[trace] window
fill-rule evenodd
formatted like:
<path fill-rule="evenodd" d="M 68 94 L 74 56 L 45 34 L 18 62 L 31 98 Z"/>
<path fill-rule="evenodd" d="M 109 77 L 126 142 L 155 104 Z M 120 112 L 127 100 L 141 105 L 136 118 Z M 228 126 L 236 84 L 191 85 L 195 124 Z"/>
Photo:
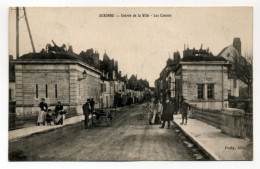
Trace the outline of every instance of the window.
<path fill-rule="evenodd" d="M 214 99 L 214 84 L 208 84 L 207 87 L 207 98 L 210 99 Z"/>
<path fill-rule="evenodd" d="M 12 91 L 13 90 L 9 89 L 9 100 L 13 100 L 12 99 L 11 95 L 12 97 Z"/>
<path fill-rule="evenodd" d="M 106 84 L 104 83 L 103 91 L 106 92 Z"/>
<path fill-rule="evenodd" d="M 236 78 L 235 80 L 234 78 L 233 83 L 233 87 L 236 88 L 237 88 Z"/>
<path fill-rule="evenodd" d="M 36 84 L 36 98 L 38 98 L 38 84 Z"/>
<path fill-rule="evenodd" d="M 101 84 L 101 92 L 106 92 L 106 84 L 104 83 L 105 84 Z"/>
<path fill-rule="evenodd" d="M 46 83 L 46 98 L 48 98 L 48 85 Z"/>
<path fill-rule="evenodd" d="M 231 90 L 228 90 L 228 97 L 232 96 L 231 95 Z"/>
<path fill-rule="evenodd" d="M 58 93 L 57 88 L 57 84 L 55 84 L 55 97 L 56 99 L 58 94 L 57 91 Z"/>
<path fill-rule="evenodd" d="M 198 84 L 198 99 L 204 99 L 204 84 Z"/>

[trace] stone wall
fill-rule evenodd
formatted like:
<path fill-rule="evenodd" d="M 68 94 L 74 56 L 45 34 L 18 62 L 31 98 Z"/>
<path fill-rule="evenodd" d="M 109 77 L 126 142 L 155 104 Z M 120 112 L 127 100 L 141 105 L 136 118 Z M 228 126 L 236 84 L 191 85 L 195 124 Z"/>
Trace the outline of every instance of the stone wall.
<path fill-rule="evenodd" d="M 192 118 L 194 118 L 201 121 L 213 126 L 217 128 L 221 128 L 221 111 L 217 110 L 209 110 L 198 108 L 192 108 Z"/>

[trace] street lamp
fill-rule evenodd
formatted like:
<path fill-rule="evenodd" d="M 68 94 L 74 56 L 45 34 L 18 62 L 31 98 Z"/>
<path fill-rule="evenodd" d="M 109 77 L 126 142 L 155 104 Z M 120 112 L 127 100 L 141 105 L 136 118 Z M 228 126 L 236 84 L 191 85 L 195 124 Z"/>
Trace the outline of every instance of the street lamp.
<path fill-rule="evenodd" d="M 87 72 L 84 70 L 82 74 L 82 75 L 81 79 L 79 76 L 78 81 L 85 79 L 87 76 Z"/>

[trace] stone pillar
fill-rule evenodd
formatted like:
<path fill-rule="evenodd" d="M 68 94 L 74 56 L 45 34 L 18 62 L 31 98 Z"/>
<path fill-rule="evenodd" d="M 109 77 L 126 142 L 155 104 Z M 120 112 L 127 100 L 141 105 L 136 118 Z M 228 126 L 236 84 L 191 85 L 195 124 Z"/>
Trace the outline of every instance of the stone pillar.
<path fill-rule="evenodd" d="M 75 114 L 78 114 L 77 107 L 76 109 L 78 98 L 78 84 L 77 82 L 78 80 L 76 68 L 76 65 L 69 65 L 69 110 L 70 114 L 66 114 L 70 116 L 71 116 Z"/>
<path fill-rule="evenodd" d="M 16 114 L 19 115 L 23 114 L 23 107 L 24 103 L 23 92 L 23 86 L 22 69 L 22 65 L 15 65 L 15 77 L 16 81 L 15 84 L 15 88 L 16 94 L 15 95 L 16 99 L 15 97 L 16 103 Z"/>
<path fill-rule="evenodd" d="M 227 109 L 222 109 L 221 114 L 221 132 L 225 133 L 233 137 L 242 137 L 243 135 L 242 136 L 243 121 L 245 113 L 244 110 L 240 109 L 232 108 L 225 108 Z"/>

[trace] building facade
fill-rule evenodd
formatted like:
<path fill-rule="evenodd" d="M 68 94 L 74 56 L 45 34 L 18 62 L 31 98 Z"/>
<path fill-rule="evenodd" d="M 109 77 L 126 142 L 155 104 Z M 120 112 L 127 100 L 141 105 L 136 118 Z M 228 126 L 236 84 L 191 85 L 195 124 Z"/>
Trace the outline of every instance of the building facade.
<path fill-rule="evenodd" d="M 94 98 L 96 103 L 96 107 L 100 107 L 101 83 L 100 76 L 101 72 L 75 56 L 65 53 L 56 54 L 42 53 L 38 53 L 34 54 L 29 54 L 22 56 L 14 62 L 15 64 L 15 74 L 16 82 L 15 86 L 16 94 L 16 115 L 27 114 L 33 114 L 40 111 L 39 104 L 42 98 L 44 98 L 49 107 L 53 110 L 59 100 L 64 105 L 64 109 L 68 111 L 74 111 L 78 114 L 83 114 L 82 106 L 88 98 Z"/>
<path fill-rule="evenodd" d="M 226 61 L 221 61 L 199 62 L 193 61 L 195 62 L 182 62 L 178 65 L 174 71 L 174 80 L 175 96 L 179 101 L 183 97 L 191 104 L 197 107 L 207 109 L 220 109 L 228 107 L 228 92 L 229 88 L 228 71 L 229 63 Z"/>

